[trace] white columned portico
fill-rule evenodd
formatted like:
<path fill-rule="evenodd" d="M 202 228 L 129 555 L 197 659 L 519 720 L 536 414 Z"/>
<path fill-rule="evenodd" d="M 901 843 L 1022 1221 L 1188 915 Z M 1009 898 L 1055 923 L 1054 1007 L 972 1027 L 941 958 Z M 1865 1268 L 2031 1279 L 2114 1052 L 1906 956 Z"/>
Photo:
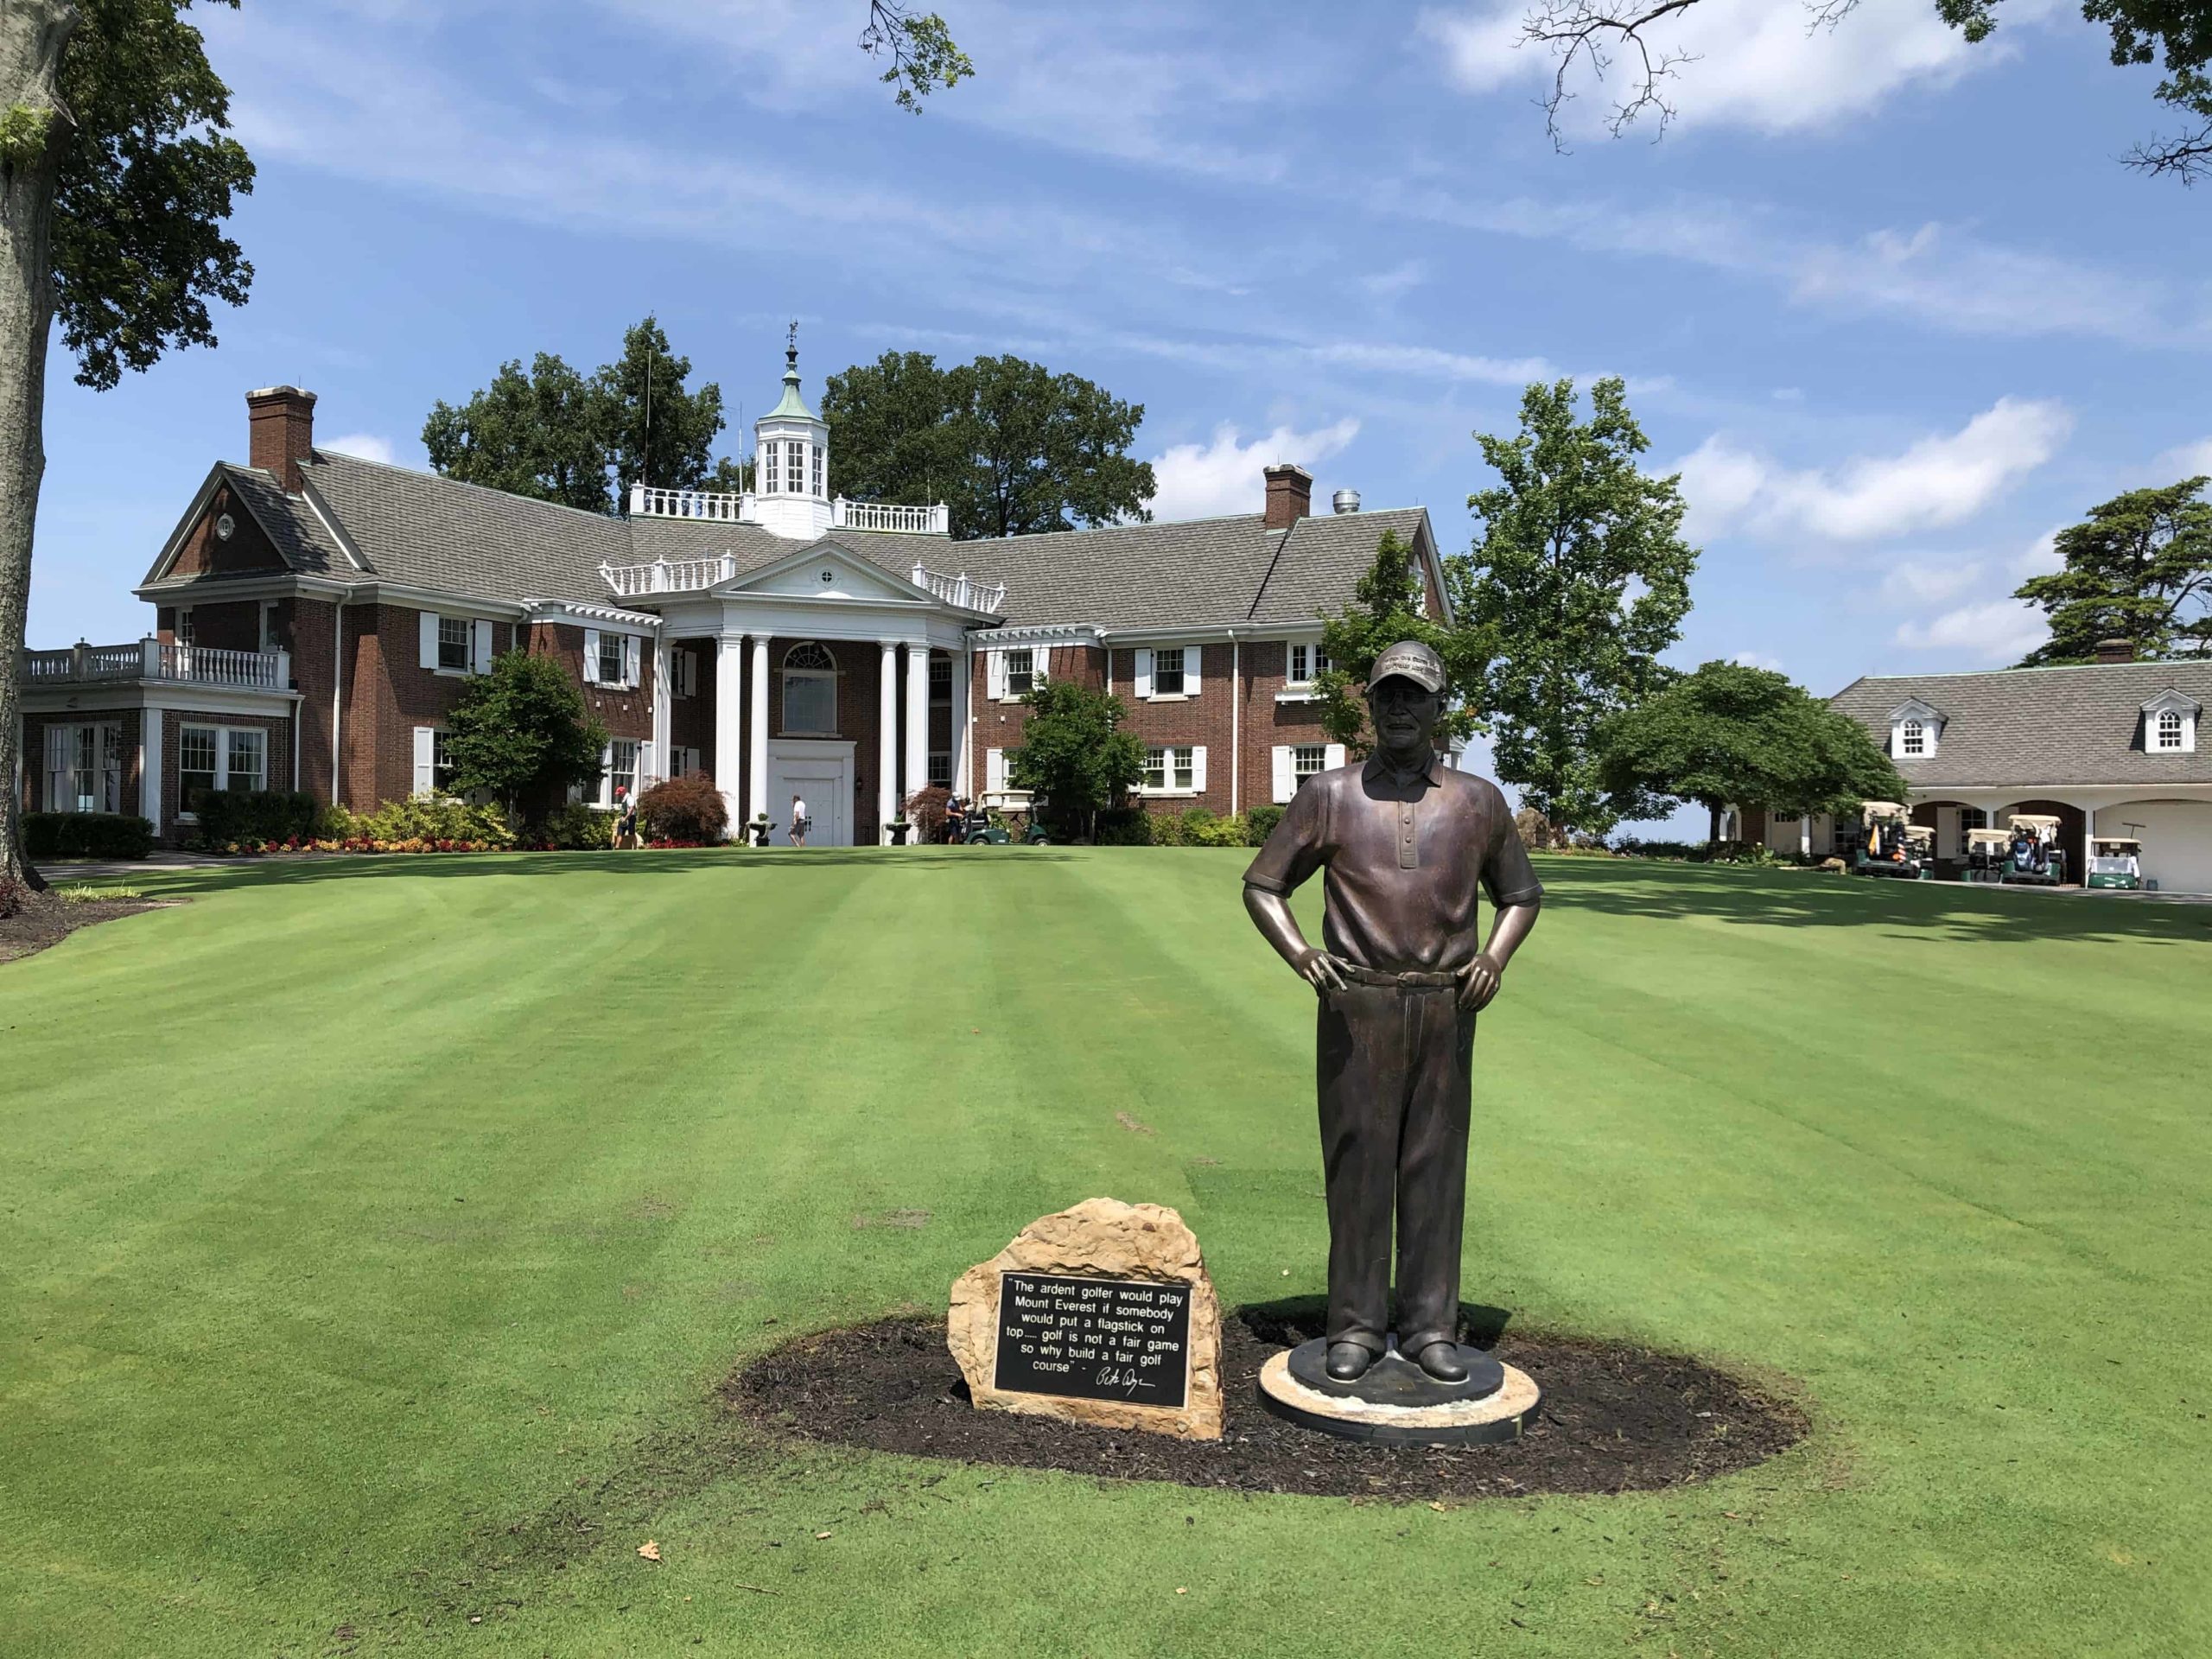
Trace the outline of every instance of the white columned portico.
<path fill-rule="evenodd" d="M 930 649 L 926 643 L 910 642 L 906 647 L 906 694 L 905 763 L 901 803 L 920 791 L 928 783 L 928 766 Z"/>
<path fill-rule="evenodd" d="M 891 838 L 887 826 L 897 813 L 897 646 L 894 641 L 880 641 L 878 788 L 877 791 L 879 844 L 889 845 Z"/>
<path fill-rule="evenodd" d="M 162 760 L 163 751 L 162 709 L 149 704 L 141 713 L 140 814 L 152 824 L 157 839 L 162 830 L 161 806 L 162 796 Z M 19 738 L 18 761 L 26 767 L 30 763 L 22 753 Z M 335 794 L 336 767 L 334 763 L 334 798 Z M 302 788 L 296 773 L 294 788 Z M 296 728 L 300 714 L 296 710 L 294 718 Z"/>
<path fill-rule="evenodd" d="M 715 667 L 715 700 L 713 775 L 727 805 L 732 832 L 736 834 L 746 817 L 743 791 L 743 740 L 745 715 L 742 669 L 743 637 L 726 634 L 718 638 Z"/>
<path fill-rule="evenodd" d="M 750 669 L 749 728 L 750 759 L 747 799 L 754 814 L 767 812 L 769 641 L 765 635 L 756 634 L 752 637 Z"/>
<path fill-rule="evenodd" d="M 972 797 L 970 777 L 971 719 L 970 702 L 973 667 L 973 648 L 965 647 L 952 653 L 952 677 L 950 740 L 952 752 L 952 789 L 963 798 Z"/>
<path fill-rule="evenodd" d="M 653 689 L 652 708 L 652 738 L 651 758 L 657 779 L 672 775 L 671 741 L 671 708 L 670 683 L 671 650 L 665 626 L 657 631 L 653 639 Z M 645 779 L 639 779 L 640 788 L 647 786 Z"/>

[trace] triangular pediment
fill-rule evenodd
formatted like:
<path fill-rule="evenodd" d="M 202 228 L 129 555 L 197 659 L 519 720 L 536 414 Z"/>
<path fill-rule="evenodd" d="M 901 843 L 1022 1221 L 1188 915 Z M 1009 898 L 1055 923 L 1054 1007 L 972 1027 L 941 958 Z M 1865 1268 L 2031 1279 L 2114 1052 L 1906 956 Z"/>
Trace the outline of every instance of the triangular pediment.
<path fill-rule="evenodd" d="M 720 584 L 714 591 L 725 596 L 741 594 L 864 603 L 937 603 L 933 595 L 828 539 L 813 543 L 770 564 Z"/>
<path fill-rule="evenodd" d="M 2169 686 L 2141 705 L 2141 711 L 2148 716 L 2169 711 L 2192 717 L 2201 711 L 2201 703 L 2176 687 Z"/>
<path fill-rule="evenodd" d="M 1947 717 L 1938 709 L 1915 696 L 1899 705 L 1890 713 L 1889 721 L 1893 725 L 1916 719 L 1926 723 L 1941 725 Z"/>

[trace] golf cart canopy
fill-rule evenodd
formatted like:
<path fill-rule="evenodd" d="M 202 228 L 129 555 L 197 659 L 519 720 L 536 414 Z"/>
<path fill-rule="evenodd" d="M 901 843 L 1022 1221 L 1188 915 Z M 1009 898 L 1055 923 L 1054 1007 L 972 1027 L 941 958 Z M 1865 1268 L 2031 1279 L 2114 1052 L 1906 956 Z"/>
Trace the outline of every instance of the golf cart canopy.
<path fill-rule="evenodd" d="M 2097 856 L 2122 857 L 2139 854 L 2141 844 L 2136 838 L 2099 836 L 2093 838 Z"/>
<path fill-rule="evenodd" d="M 1863 817 L 1869 822 L 1905 819 L 1909 815 L 1905 807 L 1898 803 L 1882 801 L 1867 801 L 1862 804 L 1861 811 Z"/>
<path fill-rule="evenodd" d="M 2061 819 L 2055 816 L 2021 814 L 2012 815 L 2008 821 L 2012 829 L 2015 830 L 2025 828 L 2041 831 L 2055 830 L 2061 824 Z"/>
<path fill-rule="evenodd" d="M 2002 848 L 2010 839 L 2008 832 L 1993 829 L 1971 829 L 1967 833 L 1968 847 L 1978 846 L 1992 848 Z"/>
<path fill-rule="evenodd" d="M 1932 827 L 1913 824 L 1905 825 L 1903 832 L 1907 841 L 1917 844 L 1932 844 L 1935 837 L 1935 831 Z"/>

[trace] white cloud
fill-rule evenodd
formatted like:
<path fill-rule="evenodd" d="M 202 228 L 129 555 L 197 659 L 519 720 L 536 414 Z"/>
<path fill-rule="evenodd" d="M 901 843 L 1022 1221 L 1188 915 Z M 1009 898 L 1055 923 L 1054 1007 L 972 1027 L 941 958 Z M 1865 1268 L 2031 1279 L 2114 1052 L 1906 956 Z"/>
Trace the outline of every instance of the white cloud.
<path fill-rule="evenodd" d="M 1789 469 L 1736 446 L 1717 434 L 1681 463 L 1695 535 L 1702 538 L 1737 527 L 1771 535 L 1794 535 L 1834 542 L 1862 542 L 1956 524 L 1973 516 L 2055 453 L 2071 430 L 2071 416 L 2055 400 L 2024 400 L 2003 397 L 1955 433 L 1926 436 L 1894 456 L 1861 457 L 1834 468 Z"/>
<path fill-rule="evenodd" d="M 2212 474 L 2212 437 L 2206 437 L 2165 450 L 2153 460 L 2152 469 L 2162 482 L 2173 482 L 2187 477 Z"/>
<path fill-rule="evenodd" d="M 1660 90 L 1682 126 L 1740 126 L 1770 134 L 1826 127 L 1872 109 L 1904 87 L 1941 90 L 1971 71 L 2001 60 L 2012 36 L 1973 47 L 1942 22 L 1925 0 L 1863 0 L 1834 29 L 1811 26 L 1806 9 L 1783 0 L 1704 0 L 1645 35 L 1654 58 L 1678 59 Z M 1447 78 L 1466 92 L 1484 94 L 1530 84 L 1548 91 L 1558 62 L 1548 47 L 1521 44 L 1528 0 L 1485 0 L 1457 14 L 1432 10 L 1421 14 L 1419 32 L 1442 48 Z M 1601 79 L 1580 64 L 1567 84 L 1573 99 L 1562 111 L 1562 122 L 1572 132 L 1601 132 L 1616 107 L 1634 96 L 1641 66 L 1632 46 L 1607 52 L 1611 72 Z M 2049 10 L 2050 0 L 2029 0 L 2007 9 L 2007 23 Z"/>
<path fill-rule="evenodd" d="M 1783 665 L 1780 658 L 1755 651 L 1745 650 L 1736 653 L 1731 659 L 1734 664 L 1775 672 L 1783 672 Z"/>
<path fill-rule="evenodd" d="M 1294 461 L 1309 467 L 1345 449 L 1359 431 L 1359 421 L 1347 417 L 1330 426 L 1302 433 L 1283 426 L 1240 444 L 1236 428 L 1226 423 L 1216 428 L 1210 444 L 1188 443 L 1172 446 L 1152 460 L 1158 492 L 1148 504 L 1158 519 L 1172 520 L 1257 512 L 1263 499 L 1262 467 L 1280 461 Z"/>
<path fill-rule="evenodd" d="M 1457 353 L 1433 347 L 1339 340 L 1304 348 L 1308 355 L 1319 361 L 1340 365 L 1429 378 L 1521 387 L 1532 381 L 1555 378 L 1560 372 L 1543 358 L 1500 359 Z"/>
<path fill-rule="evenodd" d="M 1428 261 L 1414 257 L 1388 270 L 1371 273 L 1358 279 L 1359 286 L 1370 294 L 1382 299 L 1394 298 L 1428 281 L 1431 274 Z"/>
<path fill-rule="evenodd" d="M 1900 626 L 1894 635 L 1897 644 L 1914 650 L 1947 652 L 1954 657 L 1980 663 L 2016 659 L 2047 639 L 2048 629 L 2041 612 L 2013 599 L 2001 599 L 1964 606 L 1943 613 L 1925 623 L 1907 622 Z"/>
<path fill-rule="evenodd" d="M 1982 574 L 1983 565 L 1979 560 L 1940 563 L 1902 558 L 1887 563 L 1879 591 L 1883 599 L 1897 606 L 1923 607 L 1942 603 L 1970 588 Z"/>
<path fill-rule="evenodd" d="M 321 442 L 316 447 L 388 465 L 395 462 L 397 452 L 392 441 L 379 435 L 365 433 L 353 433 Z"/>
<path fill-rule="evenodd" d="M 2036 575 L 2054 573 L 2063 567 L 2063 560 L 2055 545 L 2058 528 L 2055 527 L 2043 534 L 2036 542 L 2010 562 L 2007 570 L 2012 577 L 2021 580 Z"/>

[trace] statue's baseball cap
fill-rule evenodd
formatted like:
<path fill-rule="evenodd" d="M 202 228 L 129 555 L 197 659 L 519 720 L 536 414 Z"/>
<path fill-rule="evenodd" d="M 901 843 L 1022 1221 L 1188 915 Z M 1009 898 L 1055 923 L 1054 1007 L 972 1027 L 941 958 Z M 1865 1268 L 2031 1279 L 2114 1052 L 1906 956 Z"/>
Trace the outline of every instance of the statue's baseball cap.
<path fill-rule="evenodd" d="M 1441 693 L 1446 683 L 1446 674 L 1440 656 L 1433 648 L 1418 641 L 1402 641 L 1387 647 L 1376 660 L 1367 684 L 1370 692 L 1384 679 L 1393 677 L 1407 677 L 1432 693 Z"/>

